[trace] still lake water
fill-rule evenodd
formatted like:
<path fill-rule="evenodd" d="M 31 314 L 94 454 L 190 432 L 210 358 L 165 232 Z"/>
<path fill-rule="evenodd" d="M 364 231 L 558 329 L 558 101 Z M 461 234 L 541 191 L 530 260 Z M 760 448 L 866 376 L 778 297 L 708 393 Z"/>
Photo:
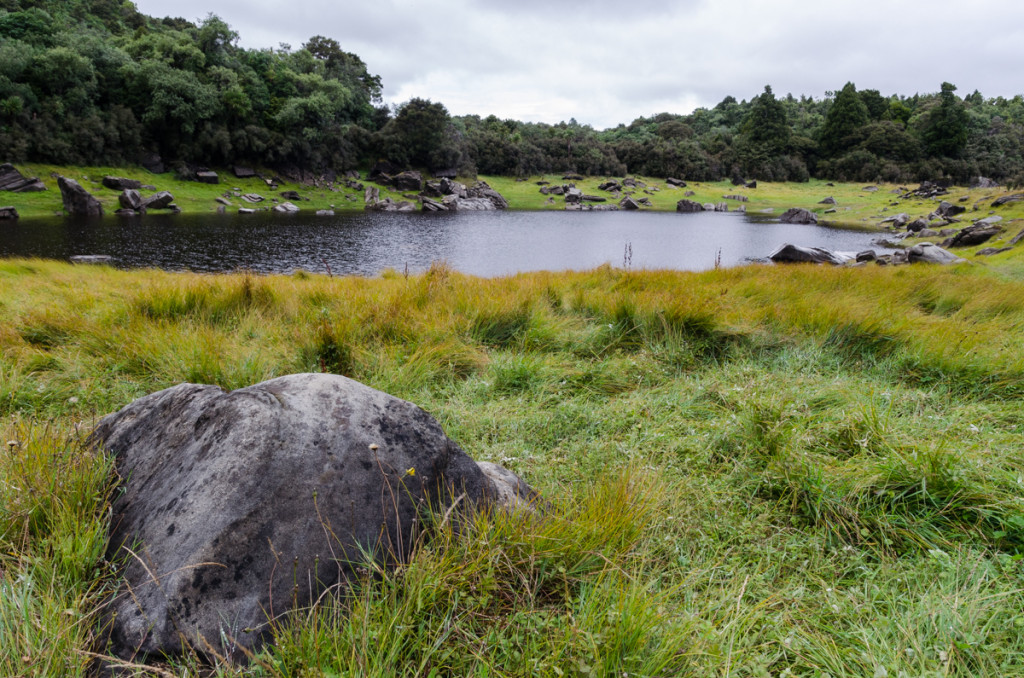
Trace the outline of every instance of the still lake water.
<path fill-rule="evenodd" d="M 538 270 L 586 270 L 606 263 L 623 267 L 627 245 L 632 249 L 631 268 L 701 270 L 713 268 L 718 257 L 722 266 L 733 266 L 764 259 L 783 242 L 843 251 L 881 249 L 872 243 L 879 233 L 817 226 L 783 224 L 765 216 L 734 213 L 540 212 L 502 211 L 450 213 L 341 213 L 334 217 L 261 213 L 250 215 L 148 215 L 128 218 L 111 216 L 90 220 L 64 219 L 26 219 L 0 224 L 0 256 L 39 257 L 59 259 L 91 254 L 112 255 L 118 267 L 219 272 L 243 269 L 261 273 L 289 273 L 296 270 L 340 274 L 375 275 L 386 269 L 422 271 L 435 262 L 444 262 L 460 272 L 489 277 Z"/>

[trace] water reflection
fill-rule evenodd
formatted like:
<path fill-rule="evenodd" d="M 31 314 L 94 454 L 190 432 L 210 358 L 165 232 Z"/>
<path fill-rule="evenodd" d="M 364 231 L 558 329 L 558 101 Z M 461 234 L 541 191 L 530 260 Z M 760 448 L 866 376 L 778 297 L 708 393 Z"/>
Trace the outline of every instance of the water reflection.
<path fill-rule="evenodd" d="M 149 215 L 131 218 L 111 217 L 89 220 L 63 219 L 25 219 L 0 226 L 0 256 L 28 256 L 63 259 L 82 254 L 114 255 L 119 266 L 215 272 L 246 269 L 258 272 L 291 272 L 298 269 L 339 274 L 374 275 L 385 269 L 420 271 L 441 260 L 463 272 L 487 277 L 534 270 L 589 269 L 605 263 L 621 266 L 627 242 L 632 248 L 632 267 L 702 270 L 714 267 L 717 258 L 726 267 L 765 257 L 782 242 L 847 251 L 868 249 L 877 233 L 828 227 L 781 224 L 773 220 L 735 214 L 710 213 L 560 212 L 386 213 L 356 213 L 333 216 L 260 214 L 248 215 Z"/>

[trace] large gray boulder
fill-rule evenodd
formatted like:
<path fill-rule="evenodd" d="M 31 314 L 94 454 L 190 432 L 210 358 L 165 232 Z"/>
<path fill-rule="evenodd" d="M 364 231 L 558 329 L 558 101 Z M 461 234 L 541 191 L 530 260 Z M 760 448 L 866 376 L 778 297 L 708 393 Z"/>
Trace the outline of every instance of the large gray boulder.
<path fill-rule="evenodd" d="M 103 208 L 101 203 L 75 180 L 60 176 L 58 180 L 58 185 L 61 192 L 64 210 L 70 215 L 91 217 L 103 215 Z"/>
<path fill-rule="evenodd" d="M 330 588 L 342 584 L 370 559 L 387 566 L 407 558 L 420 534 L 425 510 L 532 502 L 535 494 L 517 476 L 492 465 L 482 468 L 448 438 L 433 418 L 414 405 L 339 375 L 298 373 L 227 393 L 216 386 L 183 384 L 146 396 L 98 422 L 92 439 L 115 455 L 117 472 L 122 481 L 114 505 L 108 557 L 124 564 L 122 584 L 105 610 L 112 651 L 116 656 L 174 655 L 193 648 L 204 654 L 207 642 L 218 653 L 237 657 L 269 640 L 269 620 L 297 606 L 308 606 Z"/>
<path fill-rule="evenodd" d="M 160 191 L 142 200 L 142 207 L 146 209 L 172 209 L 174 198 L 170 192 L 166 191 Z"/>
<path fill-rule="evenodd" d="M 811 248 L 798 246 L 787 243 L 781 246 L 769 255 L 769 259 L 776 263 L 826 263 L 834 265 L 843 265 L 856 258 L 844 253 L 835 252 L 821 248 Z"/>
<path fill-rule="evenodd" d="M 36 192 L 48 190 L 42 181 L 35 177 L 24 177 L 11 163 L 4 163 L 0 165 L 0 191 L 21 192 Z"/>
<path fill-rule="evenodd" d="M 965 262 L 966 260 L 961 258 L 937 245 L 929 242 L 925 242 L 913 246 L 907 252 L 907 258 L 910 263 L 926 263 L 941 264 L 945 265 Z"/>
<path fill-rule="evenodd" d="M 801 224 L 817 224 L 818 220 L 816 215 L 812 212 L 804 208 L 790 208 L 780 216 L 780 221 L 784 223 Z"/>
<path fill-rule="evenodd" d="M 676 211 L 683 213 L 695 213 L 704 211 L 704 206 L 700 203 L 687 199 L 683 199 L 677 202 Z"/>

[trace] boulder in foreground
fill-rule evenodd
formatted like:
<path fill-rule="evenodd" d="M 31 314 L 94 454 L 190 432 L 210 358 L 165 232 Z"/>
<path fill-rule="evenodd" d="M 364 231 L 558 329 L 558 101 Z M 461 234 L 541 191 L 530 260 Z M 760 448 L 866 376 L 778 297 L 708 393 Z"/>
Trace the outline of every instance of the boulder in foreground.
<path fill-rule="evenodd" d="M 389 565 L 409 556 L 426 509 L 532 501 L 533 493 L 516 475 L 489 464 L 482 468 L 445 435 L 436 421 L 415 405 L 338 375 L 297 373 L 227 393 L 216 386 L 183 384 L 144 397 L 99 421 L 92 440 L 114 453 L 122 487 L 114 503 L 109 557 L 125 563 L 122 583 L 106 612 L 112 651 L 116 656 L 175 655 L 193 648 L 237 657 L 269 640 L 269 621 L 297 605 L 309 605 L 328 589 L 344 583 L 368 558 Z"/>

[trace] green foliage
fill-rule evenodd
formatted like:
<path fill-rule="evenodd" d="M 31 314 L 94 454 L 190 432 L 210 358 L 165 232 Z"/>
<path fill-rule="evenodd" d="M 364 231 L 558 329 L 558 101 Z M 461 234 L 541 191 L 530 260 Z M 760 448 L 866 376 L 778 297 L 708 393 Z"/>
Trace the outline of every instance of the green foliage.
<path fill-rule="evenodd" d="M 824 157 L 833 157 L 848 149 L 859 141 L 858 136 L 871 117 L 867 107 L 858 93 L 854 84 L 851 82 L 846 84 L 836 97 L 826 116 L 820 133 L 819 150 Z"/>
<path fill-rule="evenodd" d="M 941 87 L 938 103 L 925 113 L 920 124 L 922 138 L 928 150 L 934 155 L 954 158 L 959 156 L 966 146 L 968 140 L 967 115 L 964 105 L 954 94 L 956 87 L 945 81 Z"/>

